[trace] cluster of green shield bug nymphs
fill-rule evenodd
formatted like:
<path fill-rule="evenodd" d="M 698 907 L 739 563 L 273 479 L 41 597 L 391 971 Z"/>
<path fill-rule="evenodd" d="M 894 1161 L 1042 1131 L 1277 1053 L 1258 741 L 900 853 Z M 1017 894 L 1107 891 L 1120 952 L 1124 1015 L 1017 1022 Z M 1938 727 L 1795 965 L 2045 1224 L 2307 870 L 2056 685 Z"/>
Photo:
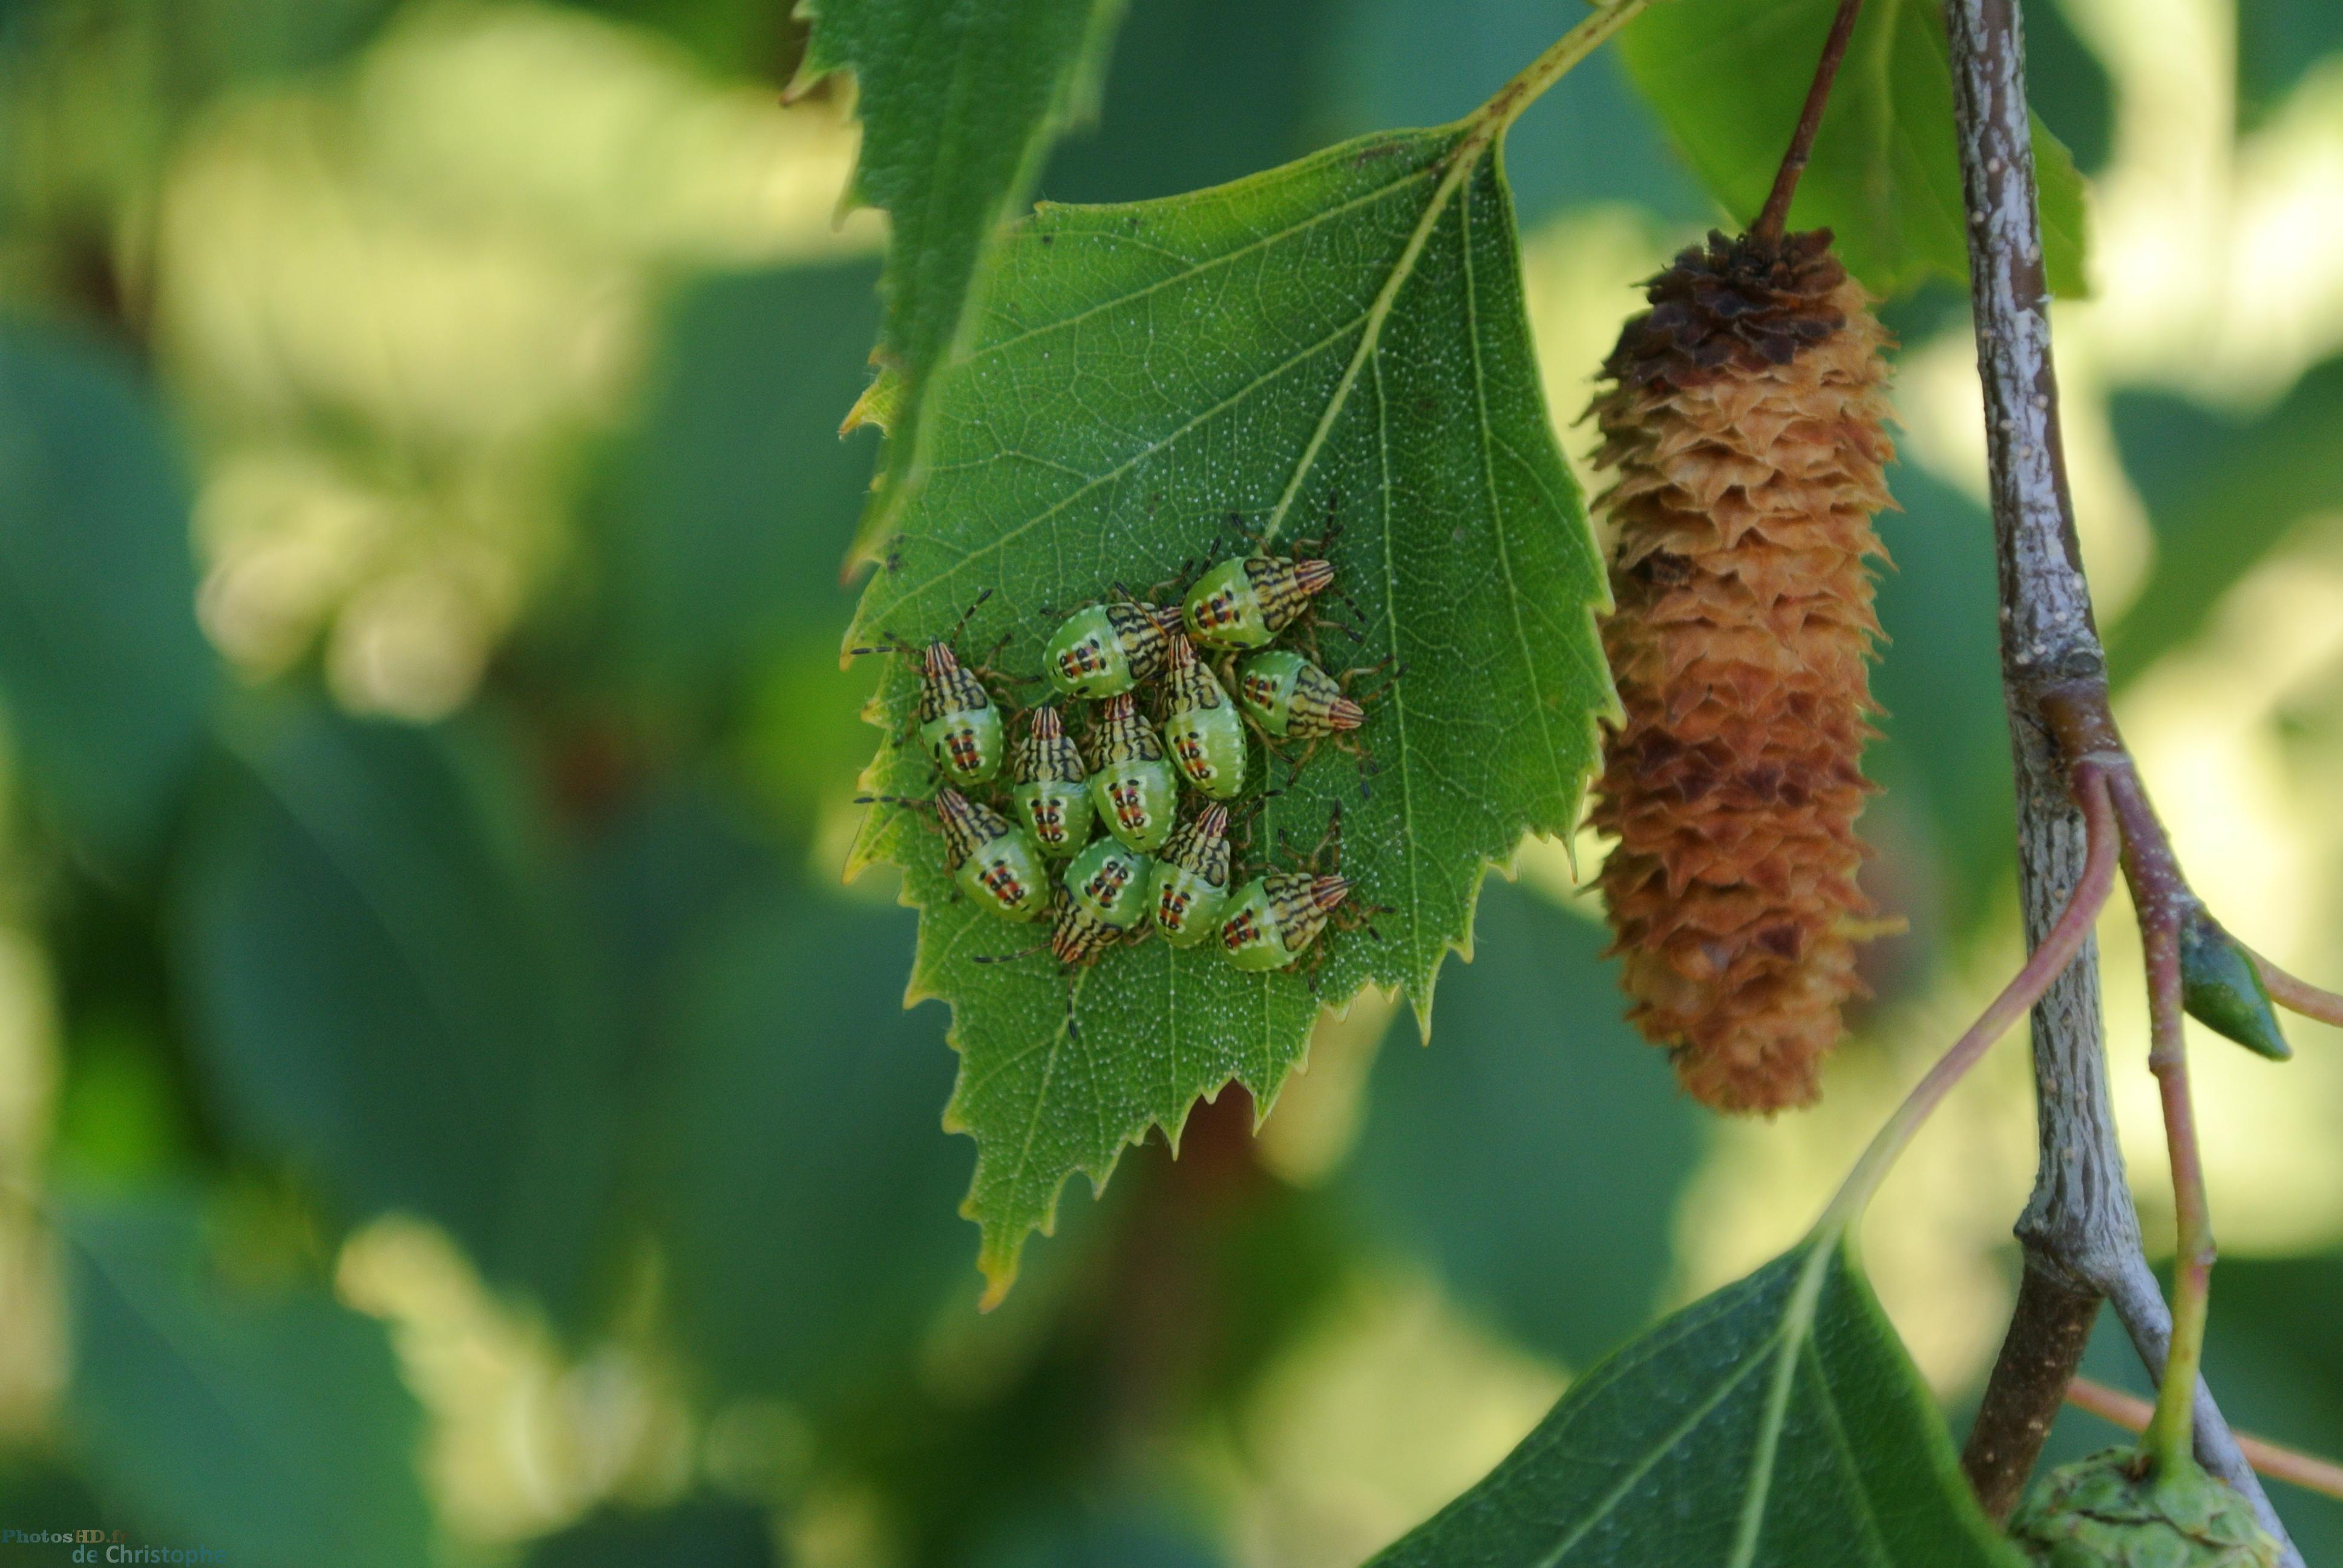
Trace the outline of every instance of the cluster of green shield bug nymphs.
<path fill-rule="evenodd" d="M 946 638 L 914 648 L 897 640 L 856 652 L 897 652 L 918 663 L 917 739 L 940 777 L 932 800 L 865 797 L 921 810 L 941 831 L 958 894 L 1007 920 L 1049 920 L 1045 943 L 979 960 L 1003 962 L 1047 950 L 1067 970 L 1092 963 L 1111 947 L 1158 933 L 1175 948 L 1215 944 L 1238 969 L 1262 972 L 1314 961 L 1328 925 L 1364 925 L 1372 910 L 1348 900 L 1353 885 L 1340 874 L 1339 808 L 1320 847 L 1294 870 L 1267 870 L 1237 886 L 1234 820 L 1252 818 L 1238 803 L 1274 756 L 1296 772 L 1327 741 L 1366 761 L 1351 736 L 1367 716 L 1345 689 L 1363 669 L 1337 678 L 1279 637 L 1295 628 L 1316 654 L 1314 601 L 1334 587 L 1334 567 L 1305 548 L 1295 559 L 1255 551 L 1218 561 L 1192 583 L 1177 607 L 1116 593 L 1066 618 L 1044 648 L 1043 674 L 1056 694 L 1019 712 L 1006 712 L 997 690 L 1020 679 L 963 658 L 955 645 L 989 589 Z M 1090 703 L 1080 742 L 1070 730 L 1069 708 Z M 1006 790 L 997 806 L 974 797 L 988 785 Z M 1278 791 L 1257 788 L 1252 806 Z M 1265 766 L 1252 767 L 1256 736 Z"/>

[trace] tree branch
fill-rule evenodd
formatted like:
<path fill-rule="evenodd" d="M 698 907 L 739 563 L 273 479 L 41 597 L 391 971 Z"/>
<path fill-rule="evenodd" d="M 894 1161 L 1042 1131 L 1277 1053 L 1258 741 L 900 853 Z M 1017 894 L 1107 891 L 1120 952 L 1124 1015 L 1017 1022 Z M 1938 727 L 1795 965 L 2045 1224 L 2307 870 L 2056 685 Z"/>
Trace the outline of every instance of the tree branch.
<path fill-rule="evenodd" d="M 1964 1448 L 1962 1464 L 1987 1515 L 1997 1523 L 2006 1518 L 2019 1500 L 2083 1353 L 2103 1298 L 2096 1290 L 2077 1284 L 2034 1264 L 2031 1249 L 2013 1314 L 1992 1378 Z"/>
<path fill-rule="evenodd" d="M 1973 318 L 1984 397 L 1998 569 L 2004 684 L 2013 738 L 2021 897 L 2030 950 L 2066 902 L 2084 859 L 2084 826 L 2068 793 L 2069 769 L 2087 755 L 2129 768 L 2109 709 L 2104 659 L 2079 557 L 2063 453 L 2016 0 L 1948 0 L 1946 9 L 1968 236 Z M 1986 1506 L 2004 1513 L 2031 1472 L 2103 1297 L 2110 1299 L 2152 1370 L 2159 1372 L 2170 1320 L 2146 1264 L 2107 1091 L 2096 950 L 2086 949 L 2032 1012 L 2040 1157 L 2035 1191 L 2017 1225 L 2029 1280 L 1965 1453 L 1965 1466 Z M 2265 1525 L 2283 1543 L 2284 1530 L 2201 1384 L 2195 1441 L 2199 1460 L 2252 1501 Z"/>

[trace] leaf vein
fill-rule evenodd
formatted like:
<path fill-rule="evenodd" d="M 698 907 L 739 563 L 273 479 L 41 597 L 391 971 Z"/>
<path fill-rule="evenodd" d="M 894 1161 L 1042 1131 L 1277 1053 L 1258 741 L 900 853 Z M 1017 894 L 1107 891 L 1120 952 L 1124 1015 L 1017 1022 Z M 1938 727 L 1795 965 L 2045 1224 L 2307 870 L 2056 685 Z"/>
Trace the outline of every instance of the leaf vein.
<path fill-rule="evenodd" d="M 1479 429 L 1482 437 L 1484 478 L 1498 564 L 1505 583 L 1507 600 L 1552 777 L 1564 780 L 1570 776 L 1556 750 L 1545 696 L 1522 609 L 1523 598 L 1513 568 L 1497 485 L 1486 379 L 1481 351 L 1477 277 L 1473 259 L 1472 193 L 1468 183 L 1459 202 L 1459 245 L 1463 264 L 1464 295 Z"/>
<path fill-rule="evenodd" d="M 1095 315 L 1133 304 L 1178 283 L 1202 276 L 1224 265 L 1270 247 L 1328 220 L 1373 205 L 1432 175 L 1438 166 L 1427 166 L 1362 196 L 1264 235 L 1221 255 L 1200 260 L 1109 230 L 1054 231 L 1052 238 L 1106 239 L 1143 246 L 1185 265 L 1185 269 L 1126 293 L 1100 301 L 1069 316 L 992 341 L 961 362 L 970 366 L 1028 340 L 1077 324 Z"/>

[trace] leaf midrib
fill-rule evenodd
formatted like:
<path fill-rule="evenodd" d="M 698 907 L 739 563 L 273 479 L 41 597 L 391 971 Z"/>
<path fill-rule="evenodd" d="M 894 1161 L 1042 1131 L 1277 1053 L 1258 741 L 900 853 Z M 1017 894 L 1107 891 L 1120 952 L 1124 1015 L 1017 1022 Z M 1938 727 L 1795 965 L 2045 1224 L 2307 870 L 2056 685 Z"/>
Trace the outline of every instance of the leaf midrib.
<path fill-rule="evenodd" d="M 1411 276 L 1446 207 L 1503 127 L 1484 110 L 1457 127 L 1457 139 L 1446 156 L 1443 175 L 1367 313 L 1359 345 L 1334 390 L 1282 495 L 1266 519 L 1260 538 L 1263 550 L 1272 544 L 1370 357 L 1379 346 L 1380 335 L 1401 290 Z"/>
<path fill-rule="evenodd" d="M 1843 1420 L 1815 1338 L 1809 1334 L 1800 1352 L 1814 1382 L 1819 1410 L 1831 1437 L 1832 1449 L 1844 1462 L 1860 1513 L 1866 1557 L 1886 1568 L 1896 1568 L 1895 1557 L 1885 1540 L 1875 1501 L 1865 1481 Z"/>
<path fill-rule="evenodd" d="M 1751 1568 L 1765 1513 L 1781 1431 L 1786 1421 L 1788 1395 L 1800 1352 L 1809 1345 L 1816 1305 L 1833 1251 L 1840 1243 L 1837 1232 L 1819 1230 L 1808 1243 L 1814 1250 L 1783 1308 L 1782 1320 L 1685 1417 L 1652 1445 L 1600 1501 L 1550 1552 L 1538 1558 L 1534 1568 L 1559 1568 L 1570 1552 L 1624 1499 L 1651 1470 L 1695 1430 L 1752 1372 L 1772 1362 L 1776 1372 L 1759 1426 L 1758 1441 L 1733 1551 L 1725 1568 Z"/>
<path fill-rule="evenodd" d="M 1751 1372 L 1765 1363 L 1768 1353 L 1775 1349 L 1787 1328 L 1785 1323 L 1759 1344 L 1709 1394 L 1649 1450 L 1549 1553 L 1540 1556 L 1534 1568 L 1558 1568 L 1569 1553 L 1623 1502 L 1652 1470 L 1705 1420 Z"/>
<path fill-rule="evenodd" d="M 1437 166 L 1443 175 L 1368 309 L 1138 450 L 932 576 L 888 611 L 892 615 L 921 605 L 975 565 L 1001 552 L 1020 538 L 1189 434 L 1200 425 L 1244 402 L 1265 386 L 1357 332 L 1357 343 L 1278 499 L 1267 516 L 1260 538 L 1263 549 L 1273 542 L 1380 341 L 1381 332 L 1404 285 L 1412 276 L 1440 219 L 1494 141 L 1492 123 L 1477 116 L 1455 126 L 1455 138 L 1443 160 L 1379 189 L 1366 201 L 1392 194 Z M 990 346 L 961 363 L 971 365 L 991 350 Z M 1302 226 L 1292 226 L 1286 233 L 1300 232 Z M 1143 290 L 1123 298 L 1142 297 Z"/>

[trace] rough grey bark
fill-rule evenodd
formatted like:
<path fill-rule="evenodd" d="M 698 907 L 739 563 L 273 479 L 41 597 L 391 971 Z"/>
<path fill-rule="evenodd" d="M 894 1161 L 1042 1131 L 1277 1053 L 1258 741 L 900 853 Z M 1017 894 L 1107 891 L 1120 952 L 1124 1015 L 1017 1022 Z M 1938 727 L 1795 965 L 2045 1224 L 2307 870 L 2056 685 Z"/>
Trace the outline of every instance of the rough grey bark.
<path fill-rule="evenodd" d="M 1948 0 L 1946 10 L 1968 234 L 1973 317 L 1984 396 L 1999 577 L 2004 682 L 2013 736 L 2021 893 L 2029 948 L 2039 941 L 2066 903 L 2084 864 L 2084 825 L 2066 788 L 2079 734 L 2071 722 L 2054 731 L 2044 707 L 2052 700 L 2095 714 L 2082 744 L 2120 748 L 2107 710 L 2105 663 L 2079 558 L 2059 426 L 2017 0 Z M 1990 1499 L 2024 1483 L 2060 1399 L 2102 1296 L 2111 1302 L 2151 1371 L 2160 1372 L 2170 1315 L 2145 1261 L 2107 1091 L 2096 947 L 2087 948 L 2032 1012 L 2040 1157 L 2035 1190 L 2017 1228 L 2031 1271 L 2061 1289 L 2037 1289 L 2002 1351 L 1966 1459 L 1981 1494 Z M 2195 1443 L 2201 1462 L 2252 1500 L 2264 1523 L 2283 1543 L 2284 1530 L 2205 1388 L 2199 1385 Z"/>

